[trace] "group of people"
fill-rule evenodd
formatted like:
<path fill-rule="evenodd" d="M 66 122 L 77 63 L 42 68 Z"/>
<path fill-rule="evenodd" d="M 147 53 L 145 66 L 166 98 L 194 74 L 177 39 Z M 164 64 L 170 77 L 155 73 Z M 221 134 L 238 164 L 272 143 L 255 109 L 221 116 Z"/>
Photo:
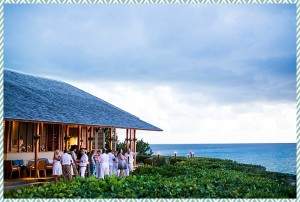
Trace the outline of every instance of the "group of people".
<path fill-rule="evenodd" d="M 124 176 L 128 176 L 133 169 L 134 158 L 136 154 L 129 149 L 125 152 L 121 149 L 115 153 L 110 150 L 104 149 L 97 150 L 93 150 L 89 153 L 84 149 L 77 150 L 76 146 L 71 146 L 70 152 L 66 150 L 62 153 L 58 150 L 54 151 L 53 164 L 53 175 L 56 181 L 57 181 L 60 176 L 62 176 L 67 180 L 71 180 L 73 176 L 79 176 L 83 177 L 88 176 L 94 176 L 100 179 L 104 179 L 105 176 L 113 175 L 121 177 Z"/>

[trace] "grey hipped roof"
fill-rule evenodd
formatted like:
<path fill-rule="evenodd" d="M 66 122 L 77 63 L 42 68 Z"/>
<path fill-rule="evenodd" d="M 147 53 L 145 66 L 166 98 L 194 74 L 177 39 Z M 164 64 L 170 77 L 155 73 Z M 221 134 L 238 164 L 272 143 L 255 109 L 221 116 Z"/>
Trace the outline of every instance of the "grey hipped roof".
<path fill-rule="evenodd" d="M 161 129 L 152 125 L 125 111 L 116 107 L 109 103 L 71 85 L 63 82 L 53 80 L 20 73 L 9 70 L 4 70 L 4 119 L 12 119 L 34 121 L 56 122 L 63 123 L 88 125 L 109 126 L 119 128 L 132 128 L 144 130 L 161 131 Z"/>

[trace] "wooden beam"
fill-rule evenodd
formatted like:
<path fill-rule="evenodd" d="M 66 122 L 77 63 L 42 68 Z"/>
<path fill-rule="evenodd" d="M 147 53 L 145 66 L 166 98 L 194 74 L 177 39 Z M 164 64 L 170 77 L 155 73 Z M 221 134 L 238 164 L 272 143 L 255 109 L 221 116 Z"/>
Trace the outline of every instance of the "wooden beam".
<path fill-rule="evenodd" d="M 38 176 L 37 164 L 38 158 L 38 149 L 39 143 L 38 145 L 39 139 L 38 137 L 40 133 L 39 129 L 40 131 L 40 127 L 38 122 L 37 125 L 36 132 L 35 136 L 36 134 L 35 143 L 35 153 L 34 157 L 35 161 L 35 172 L 36 170 L 35 175 L 36 179 Z"/>
<path fill-rule="evenodd" d="M 17 145 L 18 143 L 17 148 L 17 152 L 20 152 L 20 147 L 19 149 L 20 141 L 19 143 L 20 137 L 20 122 L 16 122 L 18 123 L 18 134 Z"/>
<path fill-rule="evenodd" d="M 79 129 L 79 135 L 78 133 L 79 138 L 78 139 L 80 148 L 82 148 L 82 144 L 83 140 L 82 135 L 82 128 L 79 124 L 78 128 L 79 127 L 78 131 Z"/>
<path fill-rule="evenodd" d="M 12 126 L 12 122 L 11 121 L 7 121 L 8 124 L 7 129 L 7 140 L 5 144 L 7 145 L 7 151 L 5 152 L 10 152 L 11 150 L 11 138 Z"/>
<path fill-rule="evenodd" d="M 136 134 L 136 130 L 134 130 L 134 140 L 133 138 L 134 142 L 134 151 L 133 152 L 135 153 L 134 158 L 134 165 L 136 165 L 136 140 L 137 142 Z"/>
<path fill-rule="evenodd" d="M 85 134 L 86 136 L 86 147 L 90 152 L 89 148 L 88 141 L 88 127 L 86 126 Z"/>
<path fill-rule="evenodd" d="M 110 133 L 109 138 L 110 144 L 109 142 L 110 150 L 113 150 L 112 146 L 113 148 L 113 130 L 114 129 L 110 128 Z"/>

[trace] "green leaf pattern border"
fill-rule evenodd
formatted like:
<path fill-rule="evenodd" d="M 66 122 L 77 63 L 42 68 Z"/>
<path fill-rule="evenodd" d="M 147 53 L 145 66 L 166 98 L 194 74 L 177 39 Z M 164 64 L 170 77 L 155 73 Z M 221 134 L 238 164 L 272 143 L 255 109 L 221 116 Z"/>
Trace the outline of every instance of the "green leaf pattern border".
<path fill-rule="evenodd" d="M 297 52 L 296 65 L 296 110 L 296 124 L 297 146 L 296 152 L 297 164 L 297 199 L 160 199 L 157 201 L 187 201 L 191 202 L 196 201 L 205 201 L 209 202 L 220 201 L 247 201 L 251 202 L 262 201 L 266 202 L 273 201 L 280 201 L 284 202 L 293 201 L 298 201 L 300 198 L 300 177 L 299 179 L 300 171 L 300 0 L 0 0 L 0 119 L 1 117 L 0 132 L 1 136 L 0 141 L 0 162 L 0 201 L 34 201 L 38 202 L 43 201 L 76 201 L 80 200 L 81 201 L 141 201 L 145 202 L 152 201 L 152 199 L 141 199 L 137 200 L 127 199 L 123 200 L 119 199 L 112 199 L 106 200 L 102 199 L 98 200 L 92 199 L 17 199 L 4 199 L 3 196 L 4 181 L 3 176 L 3 164 L 4 158 L 3 145 L 4 129 L 3 114 L 4 116 L 3 108 L 4 104 L 3 89 L 4 89 L 3 84 L 4 56 L 4 4 L 132 4 L 130 5 L 137 4 L 295 4 L 296 8 L 296 48 Z"/>

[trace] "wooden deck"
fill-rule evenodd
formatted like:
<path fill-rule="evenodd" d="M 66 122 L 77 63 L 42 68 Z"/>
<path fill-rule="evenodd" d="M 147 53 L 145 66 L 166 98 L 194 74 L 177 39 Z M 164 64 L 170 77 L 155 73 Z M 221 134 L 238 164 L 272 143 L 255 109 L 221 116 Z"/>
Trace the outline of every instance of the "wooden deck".
<path fill-rule="evenodd" d="M 42 184 L 54 181 L 54 178 L 52 177 L 37 178 L 33 178 L 27 177 L 27 178 L 9 179 L 5 179 L 4 182 L 4 190 L 8 190 L 13 189 L 18 187 L 27 186 L 33 185 Z"/>

